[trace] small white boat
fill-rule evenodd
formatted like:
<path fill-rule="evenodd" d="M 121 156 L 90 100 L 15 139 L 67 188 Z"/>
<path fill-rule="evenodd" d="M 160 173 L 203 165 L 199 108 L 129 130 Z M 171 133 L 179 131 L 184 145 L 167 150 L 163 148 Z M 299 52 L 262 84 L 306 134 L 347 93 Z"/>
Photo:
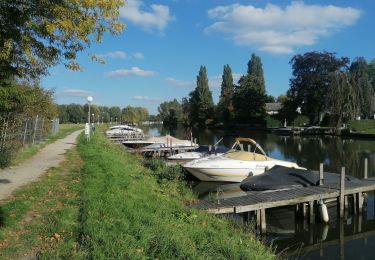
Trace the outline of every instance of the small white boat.
<path fill-rule="evenodd" d="M 258 175 L 263 173 L 274 166 L 277 165 L 294 168 L 301 168 L 296 163 L 275 159 L 267 156 L 261 147 L 253 140 L 249 138 L 237 138 L 232 148 L 228 152 L 221 156 L 210 157 L 193 160 L 183 165 L 186 170 L 199 179 L 203 181 L 235 182 L 240 182 L 250 176 Z"/>
<path fill-rule="evenodd" d="M 123 141 L 122 144 L 127 147 L 135 149 L 139 148 L 148 149 L 154 149 L 156 150 L 160 148 L 170 147 L 174 148 L 181 147 L 192 148 L 196 148 L 199 146 L 189 140 L 181 140 L 169 135 L 165 135 L 167 136 L 155 137 L 151 137 L 144 140 L 135 140 Z"/>

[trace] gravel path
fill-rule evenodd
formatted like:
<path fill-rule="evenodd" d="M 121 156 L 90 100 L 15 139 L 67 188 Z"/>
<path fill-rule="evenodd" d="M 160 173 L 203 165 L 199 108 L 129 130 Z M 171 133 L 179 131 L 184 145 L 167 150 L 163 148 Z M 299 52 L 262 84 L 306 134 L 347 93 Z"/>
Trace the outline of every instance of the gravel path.
<path fill-rule="evenodd" d="M 28 159 L 19 165 L 13 167 L 0 170 L 0 200 L 7 198 L 14 190 L 21 186 L 33 181 L 36 181 L 40 175 L 47 171 L 50 167 L 57 167 L 65 158 L 65 152 L 69 149 L 76 144 L 77 137 L 82 131 L 82 129 L 71 134 L 66 137 L 46 146 L 34 156 Z"/>

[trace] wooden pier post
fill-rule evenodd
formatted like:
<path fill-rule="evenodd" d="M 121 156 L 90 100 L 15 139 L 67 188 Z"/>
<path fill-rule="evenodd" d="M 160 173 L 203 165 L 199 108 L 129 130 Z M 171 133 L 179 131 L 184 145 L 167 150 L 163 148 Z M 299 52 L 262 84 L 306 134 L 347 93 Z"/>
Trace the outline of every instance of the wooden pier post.
<path fill-rule="evenodd" d="M 310 224 L 313 224 L 315 219 L 314 210 L 314 201 L 309 201 L 309 218 Z"/>
<path fill-rule="evenodd" d="M 261 210 L 256 210 L 256 226 L 258 233 L 260 233 L 261 219 Z"/>
<path fill-rule="evenodd" d="M 364 197 L 362 192 L 360 192 L 358 193 L 357 194 L 358 199 L 357 197 L 358 206 L 358 212 L 361 216 L 363 209 L 363 205 Z"/>
<path fill-rule="evenodd" d="M 265 210 L 264 208 L 260 210 L 261 220 L 261 233 L 264 234 L 266 233 L 266 219 Z"/>
<path fill-rule="evenodd" d="M 367 179 L 368 177 L 368 158 L 365 158 L 364 165 L 364 179 Z"/>
<path fill-rule="evenodd" d="M 339 207 L 339 214 L 340 218 L 343 218 L 344 216 L 345 202 L 344 197 L 345 199 L 345 167 L 342 167 L 341 170 L 340 188 L 340 192 Z"/>
<path fill-rule="evenodd" d="M 319 185 L 324 185 L 324 181 L 323 170 L 323 163 L 320 163 L 319 172 Z"/>

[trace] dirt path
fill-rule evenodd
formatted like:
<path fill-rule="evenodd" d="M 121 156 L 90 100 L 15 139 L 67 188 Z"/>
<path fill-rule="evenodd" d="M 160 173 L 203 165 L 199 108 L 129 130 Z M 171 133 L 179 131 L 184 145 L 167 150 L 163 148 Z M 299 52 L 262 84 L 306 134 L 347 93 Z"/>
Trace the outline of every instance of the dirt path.
<path fill-rule="evenodd" d="M 34 156 L 28 159 L 19 165 L 9 168 L 0 171 L 0 201 L 4 199 L 10 195 L 14 190 L 21 186 L 33 181 L 36 181 L 40 175 L 50 168 L 58 166 L 64 159 L 66 150 L 70 149 L 74 145 L 76 144 L 76 140 L 82 129 L 71 134 L 66 137 L 46 146 L 39 152 Z"/>

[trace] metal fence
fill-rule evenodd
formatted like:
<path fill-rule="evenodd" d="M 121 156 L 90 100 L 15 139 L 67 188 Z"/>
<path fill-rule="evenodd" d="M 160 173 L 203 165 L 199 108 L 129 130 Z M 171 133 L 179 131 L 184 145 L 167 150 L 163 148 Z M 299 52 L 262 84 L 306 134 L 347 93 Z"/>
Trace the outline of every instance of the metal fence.
<path fill-rule="evenodd" d="M 59 120 L 58 118 L 51 120 L 39 115 L 32 117 L 22 114 L 0 114 L 0 153 L 12 153 L 22 148 L 31 144 L 37 144 L 46 140 L 51 134 L 56 134 L 59 130 Z"/>

